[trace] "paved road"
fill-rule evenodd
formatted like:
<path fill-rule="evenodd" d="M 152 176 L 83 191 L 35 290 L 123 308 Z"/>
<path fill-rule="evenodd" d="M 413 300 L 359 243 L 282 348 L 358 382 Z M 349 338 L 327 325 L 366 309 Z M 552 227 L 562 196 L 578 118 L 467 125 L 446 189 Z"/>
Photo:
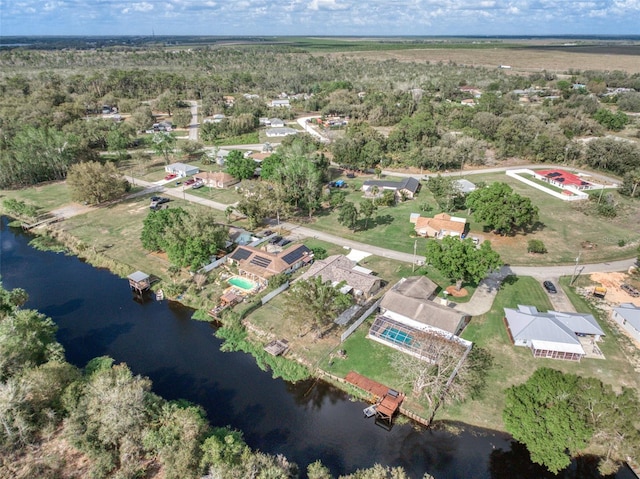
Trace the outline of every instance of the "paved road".
<path fill-rule="evenodd" d="M 191 113 L 192 117 L 191 122 L 189 126 L 189 140 L 197 141 L 198 139 L 199 124 L 198 121 L 198 106 L 197 101 L 188 101 L 191 105 Z"/>

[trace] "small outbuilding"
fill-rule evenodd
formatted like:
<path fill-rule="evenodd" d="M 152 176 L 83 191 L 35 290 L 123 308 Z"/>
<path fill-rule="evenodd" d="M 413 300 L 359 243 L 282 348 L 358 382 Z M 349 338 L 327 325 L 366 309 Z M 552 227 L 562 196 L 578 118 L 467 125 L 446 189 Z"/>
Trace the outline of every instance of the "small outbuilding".
<path fill-rule="evenodd" d="M 146 291 L 150 289 L 150 276 L 142 271 L 136 271 L 128 276 L 129 284 L 131 289 L 139 294 L 142 294 Z"/>

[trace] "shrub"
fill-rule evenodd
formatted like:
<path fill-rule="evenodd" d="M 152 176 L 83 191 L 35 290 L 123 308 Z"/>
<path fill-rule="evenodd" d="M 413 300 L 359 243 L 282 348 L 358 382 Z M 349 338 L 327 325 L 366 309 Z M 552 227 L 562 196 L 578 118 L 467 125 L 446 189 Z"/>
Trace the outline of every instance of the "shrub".
<path fill-rule="evenodd" d="M 528 241 L 527 252 L 532 253 L 538 254 L 542 254 L 547 253 L 547 250 L 544 244 L 541 240 L 540 240 L 533 239 Z"/>

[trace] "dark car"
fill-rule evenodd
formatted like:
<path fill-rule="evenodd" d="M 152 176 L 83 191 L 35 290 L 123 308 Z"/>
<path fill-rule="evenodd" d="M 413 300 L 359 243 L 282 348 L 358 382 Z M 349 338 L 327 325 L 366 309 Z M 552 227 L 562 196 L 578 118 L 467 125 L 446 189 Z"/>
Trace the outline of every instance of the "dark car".
<path fill-rule="evenodd" d="M 154 210 L 161 209 L 161 205 L 169 202 L 170 200 L 171 199 L 164 197 L 154 196 L 151 198 L 150 209 Z"/>
<path fill-rule="evenodd" d="M 275 236 L 269 240 L 270 245 L 271 244 L 275 244 L 279 242 L 283 238 L 280 236 Z"/>
<path fill-rule="evenodd" d="M 628 294 L 633 297 L 640 297 L 640 291 L 639 291 L 634 287 L 628 284 L 624 283 L 622 284 L 621 285 L 621 289 L 622 289 Z"/>
<path fill-rule="evenodd" d="M 547 292 L 553 294 L 557 293 L 557 290 L 554 284 L 550 281 L 545 281 L 544 280 L 543 285 Z"/>
<path fill-rule="evenodd" d="M 269 236 L 275 233 L 271 230 L 267 230 L 263 232 L 263 236 Z"/>
<path fill-rule="evenodd" d="M 291 240 L 285 238 L 285 239 L 280 240 L 277 244 L 277 245 L 282 247 L 287 245 L 291 243 Z"/>

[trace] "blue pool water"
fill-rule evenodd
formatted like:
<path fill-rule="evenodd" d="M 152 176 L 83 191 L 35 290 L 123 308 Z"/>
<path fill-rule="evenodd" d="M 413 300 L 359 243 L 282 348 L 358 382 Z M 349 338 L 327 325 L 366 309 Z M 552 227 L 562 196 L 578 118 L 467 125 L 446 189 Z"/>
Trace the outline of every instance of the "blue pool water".
<path fill-rule="evenodd" d="M 235 276 L 227 280 L 228 283 L 234 286 L 246 291 L 250 291 L 256 288 L 257 284 L 249 279 L 240 277 L 239 276 Z"/>
<path fill-rule="evenodd" d="M 408 334 L 395 328 L 389 327 L 382 332 L 381 336 L 391 341 L 402 344 L 407 344 L 407 345 L 411 343 L 413 338 Z"/>

